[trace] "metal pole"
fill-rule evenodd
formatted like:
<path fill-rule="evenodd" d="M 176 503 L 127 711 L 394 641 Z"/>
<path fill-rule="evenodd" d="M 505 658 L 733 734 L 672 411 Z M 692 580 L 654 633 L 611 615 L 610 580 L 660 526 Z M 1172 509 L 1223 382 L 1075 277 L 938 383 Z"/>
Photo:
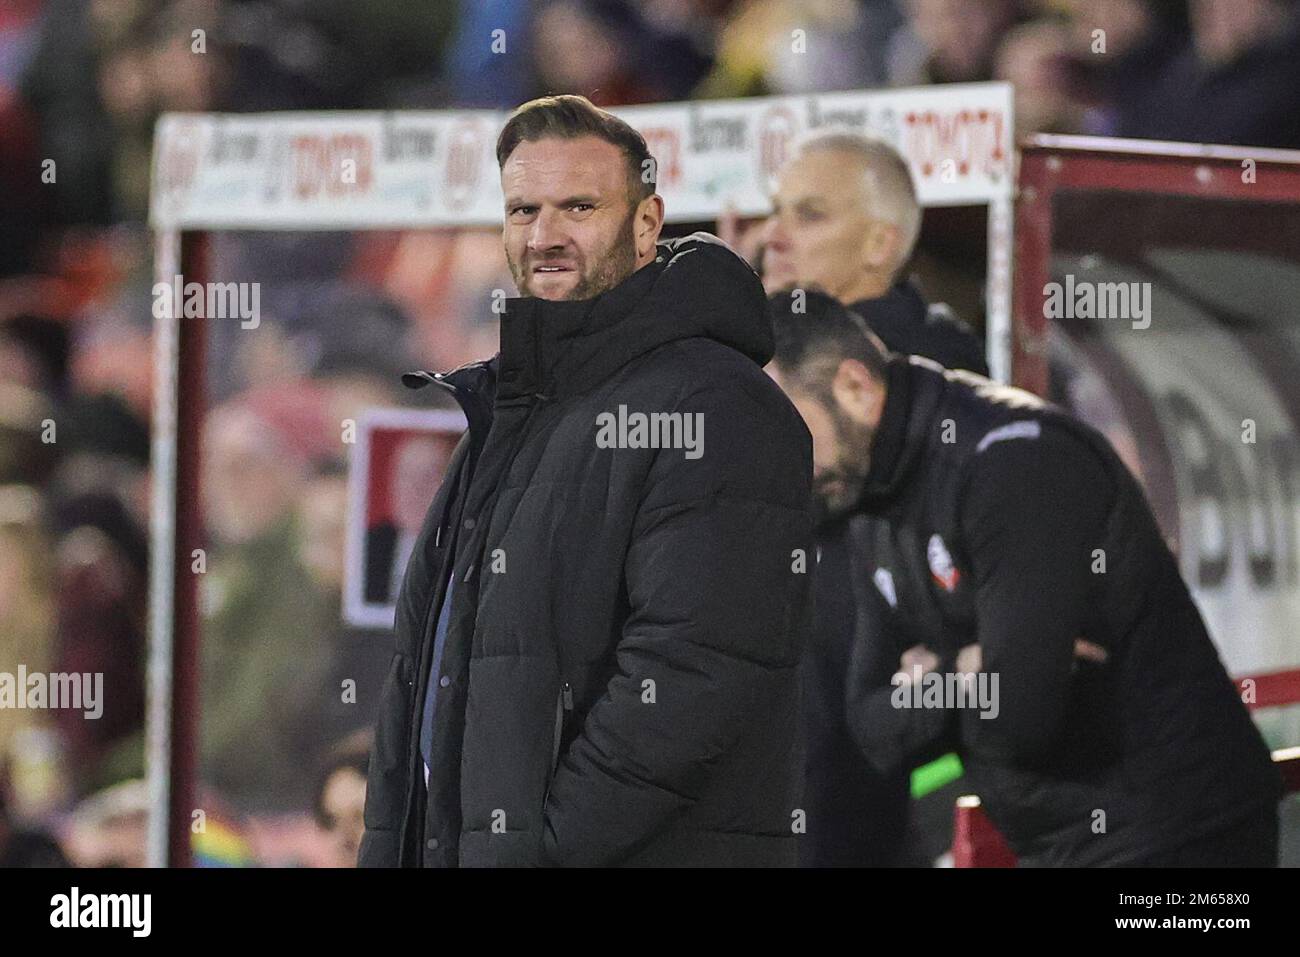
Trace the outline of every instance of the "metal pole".
<path fill-rule="evenodd" d="M 993 199 L 988 206 L 988 244 L 986 348 L 991 378 L 1002 383 L 1010 383 L 1012 378 L 1013 327 L 1012 312 L 1012 257 L 1014 245 L 1014 201 L 1009 195 Z"/>
<path fill-rule="evenodd" d="M 199 496 L 200 439 L 204 405 L 205 328 L 202 320 L 192 320 L 182 331 L 179 301 L 155 322 L 149 627 L 147 677 L 146 760 L 149 807 L 146 862 L 150 867 L 187 866 L 190 862 L 189 821 L 194 804 L 198 716 L 199 624 L 196 575 L 191 571 L 191 554 L 202 542 Z M 171 286 L 177 274 L 195 282 L 202 279 L 201 239 L 172 230 L 161 230 L 155 244 L 155 281 Z"/>
<path fill-rule="evenodd" d="M 153 410 L 151 464 L 151 521 L 149 618 L 147 677 L 146 760 L 149 807 L 147 839 L 147 862 L 150 867 L 166 867 L 168 860 L 169 807 L 170 803 L 173 635 L 178 374 L 179 360 L 179 303 L 160 318 L 155 312 L 153 351 Z M 160 230 L 155 239 L 155 281 L 169 284 L 180 270 L 181 236 L 177 230 Z"/>

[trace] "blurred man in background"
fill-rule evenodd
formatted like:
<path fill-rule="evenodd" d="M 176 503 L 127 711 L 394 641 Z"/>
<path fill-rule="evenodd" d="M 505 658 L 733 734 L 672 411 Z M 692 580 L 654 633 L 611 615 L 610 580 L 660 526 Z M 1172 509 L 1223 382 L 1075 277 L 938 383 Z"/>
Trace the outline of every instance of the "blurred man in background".
<path fill-rule="evenodd" d="M 397 451 L 389 478 L 390 500 L 393 504 L 393 517 L 366 530 L 366 568 L 364 598 L 367 603 L 390 604 L 396 600 L 409 556 L 424 520 L 433 492 L 445 471 L 451 453 L 446 441 L 418 434 L 403 439 Z"/>
<path fill-rule="evenodd" d="M 814 134 L 795 145 L 792 158 L 780 169 L 771 218 L 767 221 L 762 263 L 766 288 L 771 292 L 788 287 L 819 288 L 859 313 L 890 350 L 929 357 L 946 366 L 987 373 L 982 346 L 973 334 L 944 307 L 930 307 L 905 274 L 921 227 L 921 211 L 907 163 L 889 144 L 850 132 L 833 131 Z"/>
<path fill-rule="evenodd" d="M 1143 98 L 1130 104 L 1131 109 L 1120 115 L 1116 135 L 1261 147 L 1296 147 L 1300 142 L 1300 9 L 1292 0 L 1191 0 L 1188 6 L 1192 42 L 1167 63 L 1159 76 L 1136 91 Z"/>
<path fill-rule="evenodd" d="M 889 54 L 889 79 L 892 86 L 914 86 L 936 83 L 981 82 L 991 80 L 995 54 L 1002 37 L 1022 13 L 1022 4 L 1015 0 L 906 0 L 897 4 L 907 15 L 909 23 L 892 36 Z"/>
<path fill-rule="evenodd" d="M 295 420 L 292 426 L 276 420 L 270 410 L 242 400 L 213 409 L 205 428 L 205 507 L 209 555 L 201 581 L 204 622 L 202 673 L 205 706 L 201 750 L 204 777 L 241 811 L 283 809 L 308 806 L 319 726 L 338 695 L 322 684 L 331 667 L 329 634 L 324 632 L 312 579 L 298 556 L 299 515 L 294 503 L 311 476 L 304 435 L 312 431 Z"/>

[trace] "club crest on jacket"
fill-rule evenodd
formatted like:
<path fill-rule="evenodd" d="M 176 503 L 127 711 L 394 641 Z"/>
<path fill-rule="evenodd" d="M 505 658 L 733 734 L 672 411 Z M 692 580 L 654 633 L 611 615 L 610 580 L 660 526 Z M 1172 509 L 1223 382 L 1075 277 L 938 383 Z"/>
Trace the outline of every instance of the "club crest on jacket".
<path fill-rule="evenodd" d="M 897 608 L 898 601 L 893 577 L 888 568 L 878 567 L 873 575 L 873 580 L 877 588 L 885 598 L 891 608 Z"/>
<path fill-rule="evenodd" d="M 960 574 L 952 561 L 951 555 L 939 534 L 934 533 L 929 540 L 927 550 L 928 561 L 932 576 L 936 583 L 946 591 L 953 593 L 960 579 Z"/>

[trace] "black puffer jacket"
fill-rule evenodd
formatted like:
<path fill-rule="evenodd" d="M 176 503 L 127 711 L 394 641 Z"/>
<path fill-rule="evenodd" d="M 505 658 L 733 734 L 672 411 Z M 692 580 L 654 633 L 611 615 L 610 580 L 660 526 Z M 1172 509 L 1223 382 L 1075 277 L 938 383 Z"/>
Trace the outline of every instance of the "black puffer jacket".
<path fill-rule="evenodd" d="M 608 293 L 583 303 L 512 299 L 501 321 L 501 354 L 443 376 L 420 375 L 453 391 L 470 425 L 417 542 L 397 605 L 396 648 L 378 718 L 359 864 L 378 866 L 793 864 L 801 771 L 797 669 L 810 609 L 810 437 L 798 414 L 762 369 L 774 348 L 763 289 L 747 265 L 709 235 L 660 244 L 660 256 Z M 677 448 L 603 448 L 597 443 L 598 415 L 678 413 L 703 417 L 702 455 Z M 446 587 L 448 551 L 454 552 L 455 584 L 441 665 L 427 793 L 418 745 L 419 710 L 431 663 L 431 637 Z"/>

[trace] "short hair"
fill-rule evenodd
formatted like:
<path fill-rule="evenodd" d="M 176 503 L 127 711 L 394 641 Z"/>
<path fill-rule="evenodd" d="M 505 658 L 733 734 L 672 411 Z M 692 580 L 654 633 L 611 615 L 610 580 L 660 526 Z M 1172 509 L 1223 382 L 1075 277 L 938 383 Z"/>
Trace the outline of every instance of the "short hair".
<path fill-rule="evenodd" d="M 895 148 L 885 141 L 847 130 L 832 129 L 815 131 L 795 141 L 792 154 L 796 156 L 802 153 L 832 151 L 847 153 L 858 159 L 868 171 L 873 191 L 868 201 L 874 215 L 898 228 L 902 238 L 902 246 L 895 274 L 903 268 L 910 258 L 919 235 L 922 216 L 914 182 L 907 162 Z"/>
<path fill-rule="evenodd" d="M 511 113 L 499 135 L 496 147 L 496 156 L 499 168 L 503 168 L 509 157 L 521 142 L 531 142 L 547 138 L 572 139 L 592 135 L 619 148 L 626 159 L 630 197 L 633 204 L 652 196 L 656 191 L 657 169 L 643 136 L 627 122 L 596 106 L 583 96 L 566 94 L 538 98 L 522 104 Z"/>
<path fill-rule="evenodd" d="M 771 296 L 768 301 L 774 336 L 774 361 L 783 376 L 790 379 L 797 389 L 827 400 L 835 370 L 844 359 L 852 359 L 862 364 L 875 380 L 883 381 L 891 353 L 870 330 L 865 320 L 823 291 L 813 288 L 784 289 Z"/>

